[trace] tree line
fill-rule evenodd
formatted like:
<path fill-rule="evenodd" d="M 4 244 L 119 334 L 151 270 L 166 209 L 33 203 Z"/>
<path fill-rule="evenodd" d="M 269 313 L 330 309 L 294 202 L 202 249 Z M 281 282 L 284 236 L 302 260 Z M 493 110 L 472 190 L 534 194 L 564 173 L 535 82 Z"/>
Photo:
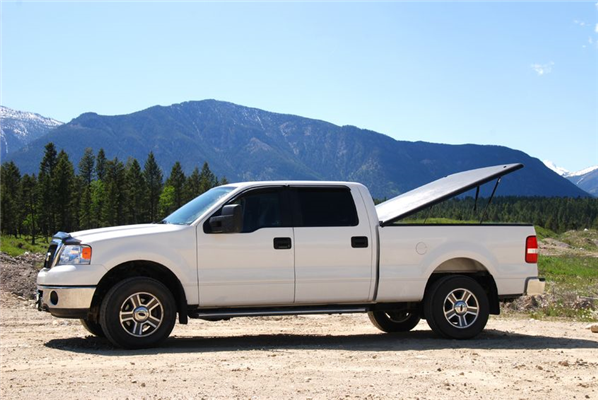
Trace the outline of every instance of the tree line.
<path fill-rule="evenodd" d="M 489 206 L 488 199 L 480 198 L 476 203 L 474 198 L 469 197 L 452 199 L 434 206 L 430 209 L 421 211 L 410 219 L 445 218 L 461 221 L 478 221 L 508 223 L 529 223 L 549 229 L 557 233 L 561 233 L 569 230 L 598 229 L 598 199 L 594 198 L 538 197 L 528 197 L 503 196 L 493 198 Z"/>
<path fill-rule="evenodd" d="M 206 161 L 200 171 L 197 166 L 188 177 L 179 162 L 175 163 L 166 179 L 155 158 L 154 153 L 150 152 L 143 166 L 134 158 L 130 158 L 124 163 L 116 157 L 111 160 L 107 159 L 104 150 L 100 149 L 96 156 L 91 148 L 87 148 L 78 165 L 78 174 L 64 149 L 58 153 L 53 143 L 47 143 L 38 174 L 22 175 L 14 162 L 6 162 L 1 167 L 0 182 L 1 202 L 0 206 L 1 230 L 3 234 L 18 236 L 30 236 L 33 244 L 38 237 L 46 238 L 59 231 L 73 231 L 110 226 L 153 222 L 157 222 L 187 202 L 215 186 L 228 183 L 226 178 L 219 179 L 210 169 Z"/>

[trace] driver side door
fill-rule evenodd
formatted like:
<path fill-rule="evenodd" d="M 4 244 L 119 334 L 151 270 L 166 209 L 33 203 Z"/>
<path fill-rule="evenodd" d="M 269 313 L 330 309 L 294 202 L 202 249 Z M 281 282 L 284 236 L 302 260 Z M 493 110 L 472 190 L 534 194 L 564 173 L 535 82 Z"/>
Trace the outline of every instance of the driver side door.
<path fill-rule="evenodd" d="M 237 233 L 212 233 L 208 222 L 197 227 L 199 291 L 200 307 L 225 307 L 271 305 L 291 305 L 294 301 L 294 235 L 290 218 L 288 194 L 284 187 L 253 189 L 239 195 L 226 204 L 239 204 L 242 210 L 242 230 Z"/>

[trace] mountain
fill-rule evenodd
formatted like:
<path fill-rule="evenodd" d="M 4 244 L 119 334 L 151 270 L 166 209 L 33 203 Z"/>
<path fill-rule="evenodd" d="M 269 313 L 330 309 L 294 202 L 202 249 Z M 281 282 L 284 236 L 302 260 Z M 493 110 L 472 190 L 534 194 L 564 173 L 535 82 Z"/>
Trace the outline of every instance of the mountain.
<path fill-rule="evenodd" d="M 29 143 L 43 136 L 53 129 L 63 124 L 63 123 L 50 118 L 47 118 L 35 113 L 18 111 L 0 105 L 0 156 L 3 157 L 20 149 Z"/>
<path fill-rule="evenodd" d="M 544 161 L 544 164 L 549 168 L 570 181 L 583 190 L 595 197 L 598 197 L 598 166 L 591 167 L 575 172 L 571 172 L 563 168 L 560 168 L 550 161 Z"/>
<path fill-rule="evenodd" d="M 37 172 L 46 143 L 53 142 L 58 149 L 65 149 L 76 166 L 86 147 L 105 150 L 107 157 L 125 160 L 130 156 L 137 158 L 142 165 L 151 150 L 167 176 L 174 162 L 179 160 L 187 173 L 207 160 L 217 176 L 226 176 L 228 181 L 282 179 L 348 180 L 365 183 L 375 197 L 391 197 L 451 173 L 481 167 L 506 163 L 523 162 L 527 168 L 504 179 L 498 191 L 499 195 L 544 196 L 588 196 L 585 192 L 545 167 L 542 162 L 522 152 L 501 146 L 451 145 L 417 142 L 398 141 L 382 134 L 352 126 L 337 126 L 327 122 L 290 115 L 279 114 L 213 100 L 204 100 L 164 106 L 157 106 L 127 115 L 102 116 L 89 112 L 53 130 L 6 159 L 15 161 L 23 173 Z"/>

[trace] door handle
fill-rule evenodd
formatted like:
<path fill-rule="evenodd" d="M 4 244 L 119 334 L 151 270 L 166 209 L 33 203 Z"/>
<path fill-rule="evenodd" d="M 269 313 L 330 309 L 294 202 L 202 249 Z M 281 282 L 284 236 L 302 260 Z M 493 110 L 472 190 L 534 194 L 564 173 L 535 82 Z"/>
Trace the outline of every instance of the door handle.
<path fill-rule="evenodd" d="M 273 243 L 274 249 L 291 249 L 292 247 L 292 243 L 291 238 L 287 237 L 279 237 L 273 239 Z"/>
<path fill-rule="evenodd" d="M 367 248 L 368 246 L 368 237 L 364 236 L 357 236 L 351 238 L 351 244 L 352 248 Z"/>

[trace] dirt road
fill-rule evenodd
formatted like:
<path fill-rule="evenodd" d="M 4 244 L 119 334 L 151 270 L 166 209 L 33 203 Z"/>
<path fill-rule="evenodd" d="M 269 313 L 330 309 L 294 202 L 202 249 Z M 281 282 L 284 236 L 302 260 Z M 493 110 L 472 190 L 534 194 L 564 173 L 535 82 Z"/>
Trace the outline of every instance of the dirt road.
<path fill-rule="evenodd" d="M 130 351 L 114 349 L 107 341 L 88 336 L 77 321 L 55 319 L 32 308 L 30 302 L 18 300 L 12 295 L 1 293 L 0 301 L 1 398 L 6 399 L 86 399 L 90 398 L 169 399 L 205 398 L 280 399 L 360 398 L 425 399 L 453 398 L 466 399 L 598 399 L 598 335 L 585 328 L 586 324 L 566 322 L 541 322 L 525 319 L 493 318 L 479 339 L 464 342 L 435 338 L 423 321 L 412 333 L 395 336 L 384 334 L 374 329 L 365 315 L 319 316 L 240 319 L 218 322 L 191 321 L 187 326 L 178 325 L 170 338 L 161 349 Z"/>

